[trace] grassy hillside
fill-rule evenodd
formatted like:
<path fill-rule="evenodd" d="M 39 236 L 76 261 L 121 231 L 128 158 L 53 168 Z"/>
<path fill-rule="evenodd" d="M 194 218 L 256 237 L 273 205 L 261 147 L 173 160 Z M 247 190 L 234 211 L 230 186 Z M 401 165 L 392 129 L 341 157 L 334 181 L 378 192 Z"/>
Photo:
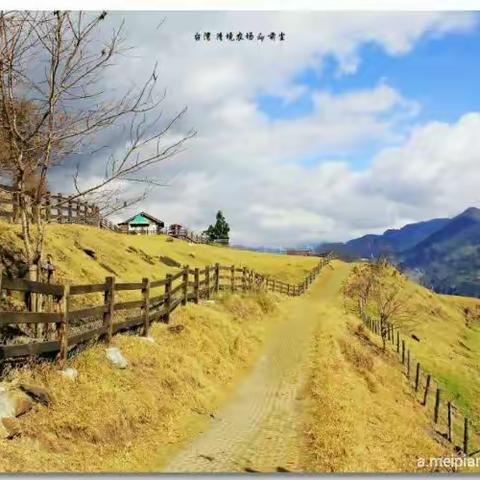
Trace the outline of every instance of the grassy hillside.
<path fill-rule="evenodd" d="M 232 264 L 249 267 L 287 282 L 300 282 L 312 267 L 318 263 L 318 259 L 312 257 L 290 256 L 252 252 L 225 247 L 191 244 L 181 240 L 171 239 L 165 235 L 155 236 L 141 236 L 121 234 L 88 226 L 76 225 L 48 225 L 47 230 L 45 254 L 51 254 L 57 270 L 55 282 L 68 281 L 72 283 L 95 283 L 112 274 L 122 281 L 139 281 L 142 277 L 163 278 L 167 272 L 176 271 L 175 267 L 170 267 L 160 261 L 160 256 L 167 256 L 183 265 L 188 264 L 192 267 L 215 263 Z M 0 221 L 1 252 L 6 250 L 20 252 L 21 244 L 18 228 Z M 96 260 L 85 253 L 85 249 L 92 249 L 96 255 Z"/>
<path fill-rule="evenodd" d="M 432 374 L 444 391 L 445 398 L 449 397 L 464 412 L 470 416 L 477 430 L 480 431 L 480 359 L 480 300 L 472 298 L 436 294 L 429 290 L 411 281 L 405 275 L 397 274 L 390 280 L 396 283 L 404 301 L 406 319 L 400 322 L 400 329 L 407 337 L 407 342 L 414 358 L 420 362 L 424 370 Z M 415 340 L 412 335 L 416 336 L 420 341 Z"/>
<path fill-rule="evenodd" d="M 433 294 L 429 291 L 415 284 L 411 284 L 407 287 L 411 295 L 410 303 L 416 319 L 416 325 L 411 329 L 420 338 L 420 342 L 414 341 L 410 342 L 412 352 L 421 362 L 446 389 L 450 393 L 456 404 L 469 414 L 480 431 L 480 371 L 478 367 L 480 362 L 480 321 L 477 308 L 480 308 L 480 300 L 461 297 L 452 297 Z M 477 313 L 470 317 L 465 314 L 465 308 Z"/>
<path fill-rule="evenodd" d="M 382 353 L 375 338 L 364 330 L 356 317 L 345 313 L 340 293 L 341 283 L 347 275 L 350 267 L 340 262 L 333 262 L 333 268 L 321 274 L 319 282 L 326 282 L 320 294 L 322 305 L 319 315 L 322 319 L 315 333 L 312 372 L 305 396 L 310 399 L 305 428 L 307 443 L 305 452 L 308 471 L 319 472 L 414 472 L 424 470 L 417 465 L 418 459 L 448 455 L 453 453 L 435 441 L 431 435 L 431 422 L 423 408 L 416 401 L 401 372 L 393 355 Z"/>

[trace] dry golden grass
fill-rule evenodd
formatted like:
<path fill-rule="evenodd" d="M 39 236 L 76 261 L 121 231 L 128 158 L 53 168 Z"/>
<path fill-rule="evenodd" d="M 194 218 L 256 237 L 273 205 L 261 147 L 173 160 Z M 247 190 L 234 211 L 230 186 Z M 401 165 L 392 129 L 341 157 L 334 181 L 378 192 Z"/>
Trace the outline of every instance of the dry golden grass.
<path fill-rule="evenodd" d="M 422 371 L 430 373 L 437 381 L 443 392 L 443 400 L 451 400 L 466 415 L 471 419 L 474 430 L 480 433 L 480 371 L 478 367 L 480 360 L 480 299 L 457 296 L 439 295 L 411 281 L 402 274 L 398 273 L 390 279 L 398 286 L 404 300 L 408 318 L 400 322 L 400 329 L 411 352 L 413 365 L 417 360 L 421 363 Z M 472 449 L 480 449 L 480 439 L 474 435 Z M 420 340 L 415 340 L 412 335 Z"/>
<path fill-rule="evenodd" d="M 291 256 L 252 252 L 227 247 L 192 244 L 182 240 L 173 240 L 165 235 L 151 236 L 125 235 L 84 225 L 48 225 L 47 230 L 45 254 L 51 254 L 57 269 L 55 281 L 61 283 L 65 281 L 72 283 L 97 283 L 109 275 L 115 275 L 118 281 L 140 281 L 143 277 L 156 278 L 163 278 L 166 273 L 176 273 L 178 269 L 166 265 L 160 261 L 159 256 L 168 256 L 182 265 L 188 264 L 192 267 L 200 267 L 217 262 L 224 265 L 246 266 L 259 272 L 271 275 L 286 282 L 299 282 L 303 280 L 308 271 L 318 263 L 318 258 L 313 257 Z M 0 221 L 0 233 L 3 247 L 18 251 L 21 247 L 20 231 L 18 227 Z M 85 248 L 95 250 L 97 258 L 93 259 L 84 252 Z"/>
<path fill-rule="evenodd" d="M 308 388 L 310 403 L 306 428 L 308 470 L 320 472 L 415 472 L 422 469 L 417 467 L 417 459 L 451 455 L 451 451 L 437 443 L 431 436 L 431 423 L 424 410 L 415 400 L 411 391 L 392 356 L 382 353 L 379 345 L 371 342 L 369 334 L 359 324 L 358 320 L 345 314 L 341 307 L 341 298 L 326 304 L 321 325 L 316 333 L 312 375 Z"/>
<path fill-rule="evenodd" d="M 0 471 L 11 472 L 79 471 L 86 472 L 113 471 L 158 471 L 166 458 L 185 441 L 199 430 L 238 379 L 254 361 L 269 327 L 276 318 L 276 300 L 265 293 L 245 297 L 239 302 L 236 295 L 225 295 L 214 304 L 189 305 L 176 310 L 172 316 L 172 324 L 186 327 L 179 333 L 171 333 L 164 324 L 154 324 L 150 330 L 156 344 L 134 335 L 116 335 L 112 344 L 118 346 L 131 364 L 126 370 L 119 370 L 111 366 L 105 357 L 105 346 L 100 344 L 83 352 L 68 363 L 79 371 L 79 377 L 74 381 L 66 380 L 53 364 L 27 368 L 10 373 L 14 381 L 26 381 L 45 386 L 55 399 L 52 407 L 37 406 L 35 410 L 19 418 L 22 435 L 12 440 L 0 440 Z"/>

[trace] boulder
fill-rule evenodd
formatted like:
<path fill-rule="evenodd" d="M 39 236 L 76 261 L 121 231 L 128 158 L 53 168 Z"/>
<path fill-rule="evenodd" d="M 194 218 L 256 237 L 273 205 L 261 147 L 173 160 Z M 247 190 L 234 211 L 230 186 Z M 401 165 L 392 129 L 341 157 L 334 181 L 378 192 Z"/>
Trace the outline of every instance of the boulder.
<path fill-rule="evenodd" d="M 6 417 L 15 417 L 23 414 L 29 411 L 33 405 L 31 398 L 23 392 L 17 389 L 11 389 L 3 388 L 0 392 L 0 419 Z"/>
<path fill-rule="evenodd" d="M 120 369 L 124 369 L 128 367 L 128 362 L 123 356 L 119 349 L 116 347 L 110 347 L 106 349 L 106 356 L 109 361 L 115 366 Z"/>
<path fill-rule="evenodd" d="M 25 383 L 20 383 L 19 388 L 35 401 L 42 404 L 42 405 L 47 406 L 52 403 L 52 399 L 49 393 L 45 388 Z"/>
<path fill-rule="evenodd" d="M 73 381 L 74 380 L 78 377 L 78 371 L 74 368 L 65 368 L 65 369 L 60 371 L 61 374 L 66 378 Z"/>
<path fill-rule="evenodd" d="M 195 258 L 195 253 L 191 252 L 189 254 L 190 257 Z"/>

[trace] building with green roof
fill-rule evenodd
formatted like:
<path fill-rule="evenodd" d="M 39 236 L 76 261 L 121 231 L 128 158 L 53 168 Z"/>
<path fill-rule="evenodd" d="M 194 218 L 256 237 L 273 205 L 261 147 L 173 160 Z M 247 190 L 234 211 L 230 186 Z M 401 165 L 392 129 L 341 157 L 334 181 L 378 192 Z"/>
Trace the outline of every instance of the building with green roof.
<path fill-rule="evenodd" d="M 162 233 L 165 223 L 162 221 L 143 211 L 118 224 L 122 231 L 133 234 L 157 234 Z"/>

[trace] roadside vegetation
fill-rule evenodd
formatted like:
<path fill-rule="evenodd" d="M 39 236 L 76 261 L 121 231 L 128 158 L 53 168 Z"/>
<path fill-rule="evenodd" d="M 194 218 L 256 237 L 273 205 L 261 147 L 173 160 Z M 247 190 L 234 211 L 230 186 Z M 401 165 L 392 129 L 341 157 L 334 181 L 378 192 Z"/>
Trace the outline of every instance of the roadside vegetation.
<path fill-rule="evenodd" d="M 315 347 L 313 373 L 309 387 L 309 393 L 311 400 L 310 415 L 306 430 L 309 457 L 307 462 L 308 471 L 323 472 L 417 472 L 431 470 L 419 466 L 419 458 L 453 456 L 453 451 L 434 440 L 431 421 L 422 407 L 415 399 L 393 357 L 382 350 L 380 342 L 377 346 L 358 322 L 352 319 L 349 323 L 328 321 L 328 327 L 320 328 L 315 337 Z"/>
<path fill-rule="evenodd" d="M 480 432 L 480 373 L 478 367 L 480 360 L 480 300 L 472 298 L 437 294 L 413 282 L 386 263 L 379 269 L 378 264 L 359 264 L 354 267 L 350 276 L 345 284 L 344 291 L 347 306 L 357 314 L 361 314 L 360 302 L 367 314 L 378 320 L 382 319 L 378 304 L 378 295 L 374 289 L 379 288 L 384 298 L 392 298 L 400 307 L 386 320 L 407 336 L 407 342 L 413 356 L 421 363 L 423 371 L 429 372 L 439 383 L 445 395 L 466 415 L 471 419 L 474 432 Z M 366 285 L 365 278 L 373 278 L 372 283 L 374 287 L 364 296 L 365 288 L 358 288 Z"/>

